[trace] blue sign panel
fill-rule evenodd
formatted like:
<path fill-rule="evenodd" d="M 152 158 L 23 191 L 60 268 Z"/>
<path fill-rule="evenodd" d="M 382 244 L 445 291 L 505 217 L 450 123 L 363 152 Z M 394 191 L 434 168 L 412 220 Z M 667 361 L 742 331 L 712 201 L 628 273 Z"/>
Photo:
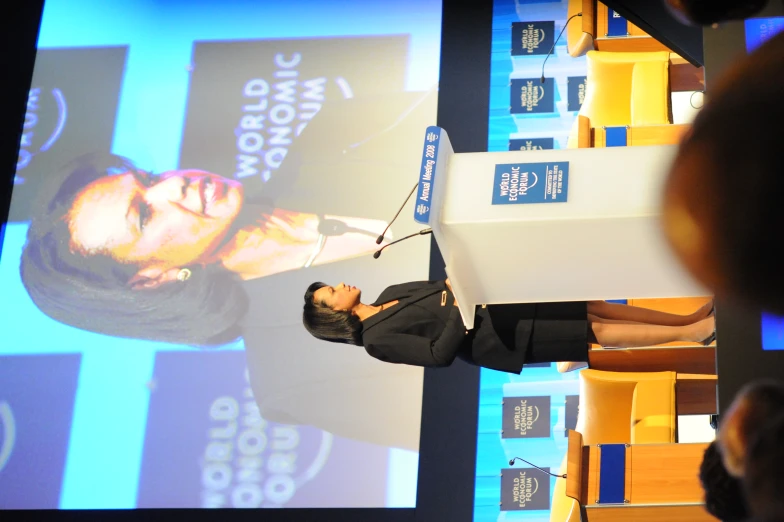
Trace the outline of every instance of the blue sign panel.
<path fill-rule="evenodd" d="M 784 317 L 772 315 L 767 313 L 762 313 L 762 346 L 763 350 L 784 350 Z"/>
<path fill-rule="evenodd" d="M 599 489 L 599 497 L 596 503 L 603 504 L 620 504 L 624 503 L 625 497 L 625 480 L 626 448 L 624 444 L 602 444 L 600 450 L 600 466 Z"/>
<path fill-rule="evenodd" d="M 607 36 L 611 37 L 628 36 L 628 27 L 627 20 L 614 10 L 608 8 L 608 17 Z"/>
<path fill-rule="evenodd" d="M 546 55 L 552 47 L 554 41 L 555 21 L 536 21 L 534 22 L 516 22 L 512 23 L 512 39 L 511 56 Z"/>
<path fill-rule="evenodd" d="M 425 224 L 429 224 L 431 205 L 431 190 L 434 178 L 438 156 L 438 141 L 441 136 L 442 129 L 436 126 L 429 126 L 426 131 L 424 146 L 420 171 L 419 185 L 417 191 L 417 197 L 415 203 L 415 219 L 418 223 Z"/>
<path fill-rule="evenodd" d="M 568 185 L 568 162 L 550 162 L 546 163 L 528 163 L 496 164 L 492 199 L 492 205 L 511 204 L 560 203 L 567 201 Z"/>
<path fill-rule="evenodd" d="M 510 112 L 513 114 L 525 114 L 554 112 L 555 108 L 555 84 L 553 78 L 546 78 L 543 84 L 540 78 L 525 78 L 523 79 L 512 79 L 510 93 Z"/>
<path fill-rule="evenodd" d="M 605 147 L 623 147 L 627 146 L 627 129 L 624 125 L 620 127 L 605 127 Z"/>
<path fill-rule="evenodd" d="M 751 52 L 761 45 L 776 34 L 784 30 L 784 17 L 771 17 L 767 18 L 753 18 L 745 20 L 745 35 L 747 52 Z"/>

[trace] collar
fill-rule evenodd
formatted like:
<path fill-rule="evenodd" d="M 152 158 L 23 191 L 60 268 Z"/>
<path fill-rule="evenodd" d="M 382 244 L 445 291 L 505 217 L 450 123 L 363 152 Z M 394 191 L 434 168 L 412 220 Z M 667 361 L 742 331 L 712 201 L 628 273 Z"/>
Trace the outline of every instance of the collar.
<path fill-rule="evenodd" d="M 389 308 L 378 312 L 362 322 L 363 330 L 363 335 L 369 329 L 399 312 L 408 306 L 417 302 L 433 294 L 442 292 L 445 288 L 443 285 L 435 285 L 429 286 L 424 289 L 413 289 L 406 287 L 409 285 L 397 285 L 399 286 L 387 288 L 371 306 L 380 306 L 380 304 L 394 300 L 398 300 L 397 304 Z"/>

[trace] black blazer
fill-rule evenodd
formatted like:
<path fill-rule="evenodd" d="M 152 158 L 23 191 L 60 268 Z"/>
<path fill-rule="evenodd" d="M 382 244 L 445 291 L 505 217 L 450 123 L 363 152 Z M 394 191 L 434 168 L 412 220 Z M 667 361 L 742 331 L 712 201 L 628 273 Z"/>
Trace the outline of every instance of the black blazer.
<path fill-rule="evenodd" d="M 491 305 L 485 308 L 477 307 L 474 330 L 466 331 L 458 307 L 454 305 L 454 298 L 443 280 L 406 283 L 389 287 L 381 293 L 374 306 L 397 300 L 397 304 L 372 316 L 363 322 L 362 342 L 369 355 L 386 362 L 429 367 L 449 366 L 456 357 L 478 366 L 513 373 L 520 373 L 524 364 L 534 322 L 536 304 Z M 440 306 L 441 300 L 424 298 L 447 292 L 446 306 L 451 307 L 445 325 L 442 310 L 428 310 L 428 306 Z"/>

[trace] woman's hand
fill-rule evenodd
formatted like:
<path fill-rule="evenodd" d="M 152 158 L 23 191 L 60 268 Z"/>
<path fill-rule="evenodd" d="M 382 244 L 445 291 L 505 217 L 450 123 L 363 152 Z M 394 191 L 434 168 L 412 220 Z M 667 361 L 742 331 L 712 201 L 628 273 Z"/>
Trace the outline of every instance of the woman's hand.
<path fill-rule="evenodd" d="M 259 226 L 246 228 L 239 232 L 222 261 L 226 268 L 239 274 L 245 279 L 251 279 L 302 268 L 317 250 L 319 235 L 319 217 L 314 214 L 275 209 Z M 386 240 L 379 245 L 375 243 L 376 232 L 380 234 L 386 226 L 386 222 L 372 219 L 338 216 L 325 216 L 325 218 L 340 220 L 349 227 L 368 231 L 369 234 L 350 232 L 337 236 L 328 237 L 312 265 L 320 265 L 369 254 L 386 244 L 392 236 L 391 231 L 386 234 Z"/>
<path fill-rule="evenodd" d="M 385 238 L 380 244 L 376 244 L 376 238 L 387 227 L 387 221 L 356 217 L 324 215 L 324 218 L 341 221 L 349 227 L 369 232 L 372 234 L 367 234 L 355 232 L 347 232 L 339 236 L 328 236 L 323 250 L 316 259 L 314 265 L 320 265 L 370 254 L 389 243 L 394 237 L 392 230 L 387 231 Z"/>

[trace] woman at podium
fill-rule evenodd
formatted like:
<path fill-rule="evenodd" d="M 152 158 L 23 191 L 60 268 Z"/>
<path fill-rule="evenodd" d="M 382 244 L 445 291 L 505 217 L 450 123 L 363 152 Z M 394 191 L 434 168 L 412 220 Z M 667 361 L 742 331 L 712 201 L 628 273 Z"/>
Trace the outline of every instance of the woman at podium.
<path fill-rule="evenodd" d="M 683 316 L 602 301 L 528 304 L 488 305 L 477 309 L 474 330 L 465 330 L 449 279 L 441 281 L 412 282 L 389 287 L 371 304 L 361 303 L 361 289 L 342 283 L 336 286 L 313 282 L 304 295 L 303 324 L 316 339 L 363 346 L 370 355 L 384 362 L 429 367 L 449 366 L 457 358 L 478 366 L 511 373 L 520 373 L 524 364 L 567 361 L 588 361 L 589 343 L 618 348 L 647 346 L 679 341 L 709 344 L 715 339 L 715 321 L 711 302 L 691 314 Z"/>

